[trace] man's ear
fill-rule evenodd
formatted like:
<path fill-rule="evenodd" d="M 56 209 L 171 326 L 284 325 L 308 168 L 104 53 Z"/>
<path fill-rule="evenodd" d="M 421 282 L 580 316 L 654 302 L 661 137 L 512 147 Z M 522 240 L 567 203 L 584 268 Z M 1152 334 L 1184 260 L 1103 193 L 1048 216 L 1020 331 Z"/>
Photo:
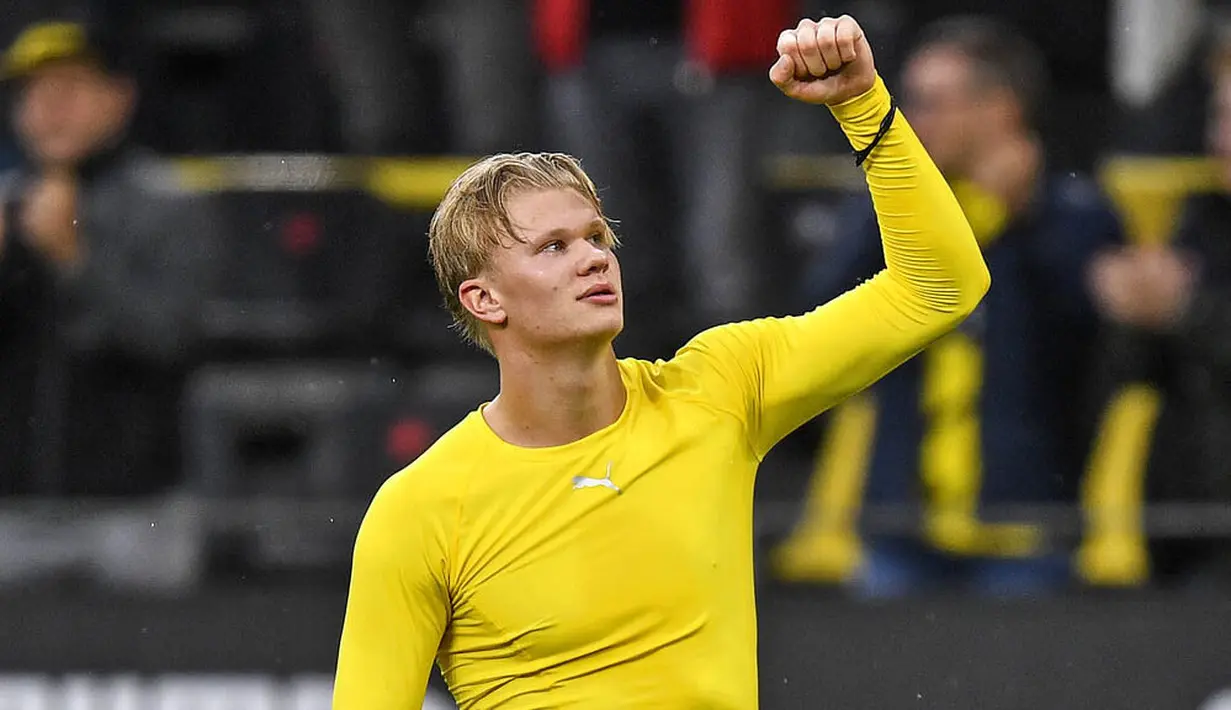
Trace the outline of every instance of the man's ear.
<path fill-rule="evenodd" d="M 458 296 L 461 303 L 474 317 L 482 322 L 494 325 L 503 325 L 507 319 L 507 315 L 500 303 L 499 299 L 491 289 L 490 284 L 481 278 L 471 278 L 461 283 L 458 290 Z"/>

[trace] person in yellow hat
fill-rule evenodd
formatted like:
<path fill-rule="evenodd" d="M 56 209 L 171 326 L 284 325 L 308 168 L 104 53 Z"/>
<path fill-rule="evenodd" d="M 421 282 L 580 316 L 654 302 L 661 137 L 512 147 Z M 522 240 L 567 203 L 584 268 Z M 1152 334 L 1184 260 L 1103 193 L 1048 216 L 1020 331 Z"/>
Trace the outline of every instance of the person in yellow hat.
<path fill-rule="evenodd" d="M 22 155 L 22 166 L 0 177 L 0 377 L 7 383 L 0 398 L 0 461 L 0 493 L 121 495 L 153 492 L 165 485 L 173 464 L 175 381 L 191 345 L 195 312 L 207 275 L 212 213 L 152 183 L 154 160 L 130 141 L 128 128 L 136 106 L 137 90 L 111 37 L 79 23 L 44 22 L 25 27 L 0 60 L 0 72 L 13 99 L 12 128 Z"/>

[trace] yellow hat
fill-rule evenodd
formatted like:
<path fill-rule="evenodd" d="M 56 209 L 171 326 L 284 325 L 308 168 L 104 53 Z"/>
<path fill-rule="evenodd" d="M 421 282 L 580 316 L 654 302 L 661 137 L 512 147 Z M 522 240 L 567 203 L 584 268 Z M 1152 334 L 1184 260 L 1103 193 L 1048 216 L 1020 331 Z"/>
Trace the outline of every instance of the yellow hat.
<path fill-rule="evenodd" d="M 27 26 L 5 52 L 0 63 L 0 77 L 6 80 L 27 75 L 48 62 L 79 58 L 102 59 L 87 37 L 87 31 L 83 25 L 70 22 L 45 22 Z"/>

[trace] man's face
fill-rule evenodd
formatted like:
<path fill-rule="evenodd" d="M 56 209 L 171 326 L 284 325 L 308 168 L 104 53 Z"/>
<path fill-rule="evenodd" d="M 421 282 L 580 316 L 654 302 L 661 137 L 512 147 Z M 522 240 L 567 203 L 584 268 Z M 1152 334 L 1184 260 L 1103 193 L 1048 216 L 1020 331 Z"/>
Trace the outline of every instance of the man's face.
<path fill-rule="evenodd" d="M 609 344 L 623 329 L 623 302 L 619 264 L 613 252 L 613 235 L 595 208 L 579 193 L 570 189 L 549 189 L 524 192 L 509 199 L 508 212 L 517 240 L 497 250 L 486 273 L 462 285 L 462 300 L 482 319 L 503 329 L 500 339 L 539 349 Z"/>
<path fill-rule="evenodd" d="M 958 51 L 942 47 L 923 50 L 909 60 L 904 71 L 903 110 L 935 163 L 948 176 L 968 170 L 980 143 L 989 129 L 983 92 L 978 91 L 970 61 Z"/>
<path fill-rule="evenodd" d="M 87 157 L 120 132 L 128 119 L 132 104 L 132 90 L 125 81 L 110 76 L 90 64 L 81 62 L 60 62 L 38 68 L 24 83 L 15 110 L 15 129 L 31 157 L 41 164 L 73 165 Z"/>

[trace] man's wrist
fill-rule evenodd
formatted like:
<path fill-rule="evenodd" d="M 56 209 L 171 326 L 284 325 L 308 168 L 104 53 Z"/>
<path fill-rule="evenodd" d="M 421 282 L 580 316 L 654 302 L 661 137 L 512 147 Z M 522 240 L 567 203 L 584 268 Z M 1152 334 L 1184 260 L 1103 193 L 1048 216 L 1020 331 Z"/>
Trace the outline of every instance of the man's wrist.
<path fill-rule="evenodd" d="M 889 110 L 892 96 L 879 73 L 870 88 L 861 94 L 829 107 L 834 116 L 845 128 L 848 124 L 861 126 L 868 123 L 876 127 Z"/>
<path fill-rule="evenodd" d="M 830 107 L 841 128 L 855 153 L 856 164 L 861 164 L 871 150 L 873 145 L 885 136 L 895 119 L 896 112 L 890 93 L 879 74 L 870 89 L 857 96 Z"/>

